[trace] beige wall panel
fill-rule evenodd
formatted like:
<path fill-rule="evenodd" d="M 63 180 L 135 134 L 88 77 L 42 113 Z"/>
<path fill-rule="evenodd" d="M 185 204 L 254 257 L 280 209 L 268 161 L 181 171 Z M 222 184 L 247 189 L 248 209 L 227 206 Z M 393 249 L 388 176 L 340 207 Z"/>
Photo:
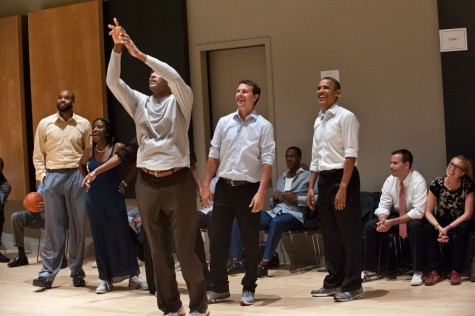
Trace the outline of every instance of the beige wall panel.
<path fill-rule="evenodd" d="M 202 47 L 258 38 L 270 38 L 271 61 L 273 92 L 274 125 L 277 147 L 275 167 L 278 175 L 286 170 L 284 156 L 286 147 L 293 145 L 301 147 L 306 164 L 310 161 L 314 119 L 320 109 L 316 97 L 316 84 L 320 78 L 320 71 L 339 69 L 343 90 L 340 104 L 357 114 L 360 124 L 360 149 L 358 162 L 362 190 L 379 191 L 389 172 L 390 151 L 404 147 L 410 149 L 415 156 L 414 167 L 429 181 L 443 174 L 445 167 L 445 140 L 441 64 L 438 23 L 437 2 L 430 0 L 393 0 L 389 1 L 371 0 L 350 1 L 310 0 L 241 0 L 237 6 L 235 1 L 187 0 L 191 83 L 195 99 L 193 114 L 195 150 L 198 157 L 206 155 L 209 148 L 206 119 L 207 88 L 203 80 L 208 67 L 202 60 Z M 205 161 L 198 159 L 198 168 L 202 175 Z M 229 95 L 229 102 L 233 102 L 235 95 Z"/>
<path fill-rule="evenodd" d="M 28 163 L 27 152 L 25 120 L 25 114 L 23 76 L 23 63 L 21 33 L 21 16 L 14 16 L 0 19 L 0 62 L 0 155 L 5 163 L 4 174 L 11 184 L 13 190 L 8 200 L 22 199 L 27 192 L 28 184 L 28 176 L 27 167 Z"/>
<path fill-rule="evenodd" d="M 73 91 L 76 96 L 76 102 L 74 106 L 74 112 L 90 120 L 107 115 L 104 67 L 102 1 L 92 1 L 83 3 L 54 8 L 28 14 L 29 28 L 30 60 L 33 128 L 35 132 L 40 120 L 56 111 L 56 101 L 59 91 L 67 89 Z"/>

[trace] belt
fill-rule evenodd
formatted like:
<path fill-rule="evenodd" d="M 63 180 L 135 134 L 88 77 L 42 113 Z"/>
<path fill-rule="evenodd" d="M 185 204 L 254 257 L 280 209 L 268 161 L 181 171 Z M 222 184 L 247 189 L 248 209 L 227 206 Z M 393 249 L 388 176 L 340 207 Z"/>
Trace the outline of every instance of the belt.
<path fill-rule="evenodd" d="M 326 176 L 324 175 L 328 175 L 338 172 L 343 171 L 343 169 L 333 169 L 331 170 L 325 170 L 319 171 L 319 174 Z"/>
<path fill-rule="evenodd" d="M 223 177 L 223 179 L 228 185 L 235 186 L 239 186 L 251 183 L 252 182 L 250 182 L 243 180 L 234 180 L 224 179 Z"/>
<path fill-rule="evenodd" d="M 140 168 L 141 172 L 142 170 L 143 172 L 158 178 L 163 177 L 165 177 L 177 172 L 183 169 L 183 167 L 178 167 L 167 170 L 159 171 L 150 170 L 146 168 Z"/>

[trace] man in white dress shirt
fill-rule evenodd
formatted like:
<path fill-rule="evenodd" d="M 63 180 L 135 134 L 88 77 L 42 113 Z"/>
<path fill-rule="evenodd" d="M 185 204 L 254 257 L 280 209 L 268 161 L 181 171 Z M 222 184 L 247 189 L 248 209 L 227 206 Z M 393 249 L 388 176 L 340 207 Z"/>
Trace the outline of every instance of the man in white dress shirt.
<path fill-rule="evenodd" d="M 416 171 L 412 169 L 413 157 L 410 151 L 406 149 L 402 149 L 392 152 L 390 164 L 391 176 L 388 177 L 383 185 L 381 199 L 378 207 L 375 211 L 376 218 L 368 222 L 365 226 L 365 235 L 364 268 L 362 274 L 363 280 L 376 274 L 378 263 L 379 244 L 380 239 L 387 240 L 390 232 L 398 233 L 401 238 L 408 238 L 411 250 L 412 258 L 412 266 L 414 274 L 410 284 L 414 286 L 422 285 L 422 281 L 424 260 L 424 243 L 423 238 L 424 212 L 427 196 L 427 187 L 425 179 Z M 402 192 L 404 192 L 405 206 L 401 203 Z"/>

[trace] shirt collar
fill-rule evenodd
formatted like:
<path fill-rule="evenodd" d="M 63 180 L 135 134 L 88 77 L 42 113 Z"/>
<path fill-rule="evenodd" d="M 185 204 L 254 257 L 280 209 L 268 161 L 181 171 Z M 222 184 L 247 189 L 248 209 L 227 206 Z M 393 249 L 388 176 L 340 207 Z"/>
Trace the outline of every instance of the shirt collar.
<path fill-rule="evenodd" d="M 59 112 L 56 112 L 56 121 L 60 120 L 64 122 L 67 122 L 60 116 Z M 69 120 L 68 118 L 68 121 L 78 121 L 76 120 L 77 116 L 74 112 L 72 116 Z"/>
<path fill-rule="evenodd" d="M 402 181 L 405 187 L 406 188 L 407 188 L 410 182 L 412 177 L 412 173 L 413 173 L 411 169 L 410 171 L 404 180 Z"/>
<path fill-rule="evenodd" d="M 326 113 L 326 112 L 330 112 L 333 116 L 335 116 L 337 112 L 340 107 L 337 103 L 335 103 L 324 113 L 322 108 L 318 114 L 322 119 L 323 119 Z"/>
<path fill-rule="evenodd" d="M 246 121 L 251 118 L 255 120 L 257 120 L 258 115 L 260 115 L 255 111 L 257 110 L 254 110 L 247 116 L 245 120 L 242 120 L 239 114 L 239 110 L 236 110 L 235 115 L 234 113 L 234 117 L 241 121 Z"/>
<path fill-rule="evenodd" d="M 301 166 L 296 172 L 296 176 L 301 173 L 305 171 L 304 170 Z M 286 177 L 289 172 L 289 170 L 288 170 L 283 173 L 283 177 Z"/>

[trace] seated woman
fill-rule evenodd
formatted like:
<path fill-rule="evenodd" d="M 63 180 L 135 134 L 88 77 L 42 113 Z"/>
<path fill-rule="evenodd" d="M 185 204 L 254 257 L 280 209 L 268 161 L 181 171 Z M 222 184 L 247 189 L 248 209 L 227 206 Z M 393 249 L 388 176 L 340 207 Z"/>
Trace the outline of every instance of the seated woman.
<path fill-rule="evenodd" d="M 459 155 L 452 158 L 446 169 L 446 175 L 435 179 L 430 185 L 425 212 L 425 216 L 428 222 L 424 228 L 429 270 L 430 272 L 426 275 L 425 282 L 427 286 L 434 285 L 439 279 L 441 271 L 441 244 L 443 249 L 448 254 L 443 258 L 448 258 L 447 267 L 450 272 L 448 277 L 452 285 L 459 285 L 461 282 L 461 275 L 465 260 L 471 225 L 471 221 L 474 205 L 474 187 L 471 162 L 463 156 Z"/>
<path fill-rule="evenodd" d="M 146 282 L 140 278 L 135 245 L 130 233 L 125 200 L 120 189 L 120 184 L 123 179 L 121 170 L 118 166 L 96 176 L 95 182 L 86 181 L 88 192 L 86 199 L 86 204 L 94 243 L 97 266 L 99 273 L 99 285 L 96 290 L 97 294 L 107 293 L 112 288 L 112 284 L 129 278 L 129 287 L 134 289 L 147 290 L 148 286 Z M 80 168 L 85 179 L 89 172 L 92 172 L 111 158 L 118 151 L 123 148 L 123 144 L 117 142 L 110 121 L 104 118 L 99 118 L 93 121 L 92 130 L 93 142 L 92 146 L 87 147 L 80 161 Z"/>

